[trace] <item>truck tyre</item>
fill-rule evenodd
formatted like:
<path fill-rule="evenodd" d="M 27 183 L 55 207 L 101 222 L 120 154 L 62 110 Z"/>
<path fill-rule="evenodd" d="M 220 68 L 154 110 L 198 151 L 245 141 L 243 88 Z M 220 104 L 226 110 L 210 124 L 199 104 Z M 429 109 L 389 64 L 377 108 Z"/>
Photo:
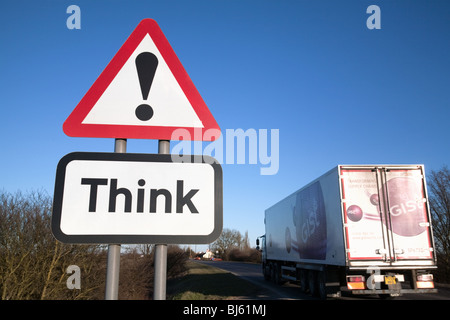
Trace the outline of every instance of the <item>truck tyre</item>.
<path fill-rule="evenodd" d="M 265 280 L 270 280 L 270 273 L 268 271 L 268 266 L 265 265 L 267 264 L 263 264 L 262 271 L 263 271 L 263 275 Z"/>
<path fill-rule="evenodd" d="M 277 263 L 274 263 L 272 266 L 272 280 L 275 284 L 279 285 L 281 283 L 280 279 L 280 275 L 279 268 Z"/>
<path fill-rule="evenodd" d="M 269 263 L 268 268 L 269 269 L 268 272 L 268 277 L 270 281 L 273 281 L 274 275 L 274 270 L 273 266 L 274 267 L 273 263 Z"/>
<path fill-rule="evenodd" d="M 298 271 L 300 272 L 299 279 L 300 277 L 300 284 L 301 292 L 306 293 L 307 293 L 308 289 L 308 274 L 307 270 L 302 269 L 302 270 Z"/>
<path fill-rule="evenodd" d="M 271 263 L 270 266 L 270 280 L 274 283 L 276 283 L 275 276 L 276 278 L 276 265 L 275 263 Z"/>
<path fill-rule="evenodd" d="M 317 288 L 317 272 L 313 270 L 309 270 L 308 273 L 308 285 L 311 296 L 316 296 L 318 291 Z"/>
<path fill-rule="evenodd" d="M 326 300 L 327 296 L 326 279 L 326 271 L 319 271 L 317 275 L 317 291 L 318 297 L 322 300 Z"/>

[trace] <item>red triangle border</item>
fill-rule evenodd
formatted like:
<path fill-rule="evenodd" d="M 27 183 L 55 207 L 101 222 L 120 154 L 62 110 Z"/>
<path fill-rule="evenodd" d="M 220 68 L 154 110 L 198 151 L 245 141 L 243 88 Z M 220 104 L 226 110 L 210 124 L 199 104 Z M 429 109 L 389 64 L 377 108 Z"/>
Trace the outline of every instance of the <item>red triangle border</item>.
<path fill-rule="evenodd" d="M 153 19 L 144 19 L 138 25 L 94 83 L 63 124 L 63 130 L 68 136 L 77 137 L 116 138 L 170 140 L 198 140 L 209 141 L 216 140 L 220 135 L 220 128 L 175 53 L 159 26 Z M 94 124 L 83 124 L 82 122 L 111 83 L 145 36 L 149 34 L 193 108 L 203 125 L 203 128 L 124 125 Z M 174 137 L 173 132 L 178 129 L 184 129 L 189 135 Z M 208 134 L 204 133 L 212 129 Z"/>

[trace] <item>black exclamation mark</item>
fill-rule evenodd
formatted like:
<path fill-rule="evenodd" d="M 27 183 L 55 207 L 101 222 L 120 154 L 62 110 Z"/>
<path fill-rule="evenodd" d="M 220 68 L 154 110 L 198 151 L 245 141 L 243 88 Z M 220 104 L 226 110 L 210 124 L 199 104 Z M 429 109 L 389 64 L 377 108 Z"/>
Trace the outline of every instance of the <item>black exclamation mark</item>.
<path fill-rule="evenodd" d="M 140 84 L 143 100 L 147 100 L 149 93 L 154 77 L 158 63 L 158 59 L 153 53 L 147 52 L 143 52 L 136 57 L 135 61 Z M 141 104 L 136 108 L 135 113 L 137 118 L 142 121 L 146 121 L 152 118 L 153 114 L 153 110 L 151 106 L 147 104 Z"/>

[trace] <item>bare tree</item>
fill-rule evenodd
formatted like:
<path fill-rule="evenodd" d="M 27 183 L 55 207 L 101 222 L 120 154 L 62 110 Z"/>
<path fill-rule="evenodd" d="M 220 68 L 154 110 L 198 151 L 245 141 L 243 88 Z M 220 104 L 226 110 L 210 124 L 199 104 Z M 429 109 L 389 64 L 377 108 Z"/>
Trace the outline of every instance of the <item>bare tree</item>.
<path fill-rule="evenodd" d="M 437 254 L 439 267 L 439 274 L 443 279 L 439 279 L 442 281 L 450 281 L 450 172 L 447 166 L 443 166 L 439 171 L 432 171 L 428 178 L 429 203 L 433 220 L 433 228 Z"/>
<path fill-rule="evenodd" d="M 243 238 L 241 246 L 242 251 L 243 250 L 248 250 L 250 247 L 250 242 L 248 234 L 248 231 L 246 231 Z"/>
<path fill-rule="evenodd" d="M 211 245 L 213 252 L 218 251 L 222 257 L 226 257 L 227 252 L 234 248 L 239 248 L 241 244 L 242 240 L 242 236 L 240 232 L 236 230 L 232 230 L 227 228 L 224 228 L 221 234 L 217 240 Z"/>

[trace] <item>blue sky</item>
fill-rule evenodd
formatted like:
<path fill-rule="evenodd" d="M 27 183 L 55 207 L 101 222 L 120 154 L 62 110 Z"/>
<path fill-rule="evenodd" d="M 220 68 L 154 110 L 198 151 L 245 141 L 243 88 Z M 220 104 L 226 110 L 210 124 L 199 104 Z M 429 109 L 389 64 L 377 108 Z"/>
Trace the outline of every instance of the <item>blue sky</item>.
<path fill-rule="evenodd" d="M 139 22 L 146 17 L 156 20 L 223 131 L 227 129 L 279 129 L 279 169 L 276 175 L 260 175 L 261 164 L 223 164 L 224 182 L 224 227 L 248 232 L 253 246 L 256 237 L 264 233 L 264 210 L 338 164 L 424 164 L 428 173 L 450 163 L 449 137 L 450 97 L 450 2 L 442 0 L 396 1 L 360 0 L 330 1 L 221 0 L 119 1 L 3 1 L 0 13 L 1 57 L 0 61 L 1 127 L 0 188 L 10 192 L 42 189 L 53 195 L 56 166 L 60 158 L 73 151 L 113 152 L 114 139 L 67 137 L 62 130 L 62 124 Z M 157 153 L 157 143 L 152 140 L 128 140 L 128 152 Z M 81 8 L 81 29 L 68 30 L 66 8 L 74 3 Z M 381 8 L 381 29 L 368 30 L 366 7 L 374 4 Z"/>

